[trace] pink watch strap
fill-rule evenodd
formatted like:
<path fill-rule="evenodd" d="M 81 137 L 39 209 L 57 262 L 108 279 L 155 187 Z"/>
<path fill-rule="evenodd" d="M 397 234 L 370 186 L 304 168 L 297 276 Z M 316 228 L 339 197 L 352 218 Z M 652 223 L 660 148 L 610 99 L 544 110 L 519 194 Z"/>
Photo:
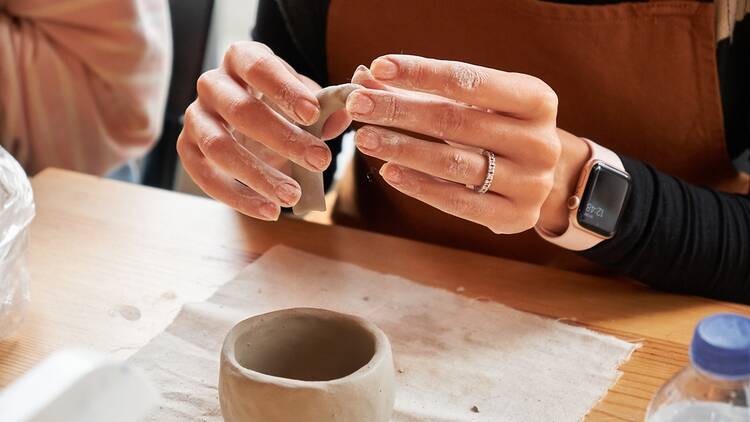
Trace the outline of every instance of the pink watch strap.
<path fill-rule="evenodd" d="M 535 230 L 543 239 L 566 249 L 578 251 L 589 249 L 607 238 L 580 227 L 577 223 L 576 217 L 578 206 L 569 211 L 569 225 L 565 232 L 559 235 L 549 232 L 535 225 Z M 625 172 L 622 162 L 617 154 L 606 148 L 601 146 L 586 138 L 581 138 L 589 145 L 590 154 L 589 158 L 579 178 L 574 196 L 579 198 L 578 205 L 586 185 L 590 170 L 595 162 L 602 162 L 618 170 Z"/>

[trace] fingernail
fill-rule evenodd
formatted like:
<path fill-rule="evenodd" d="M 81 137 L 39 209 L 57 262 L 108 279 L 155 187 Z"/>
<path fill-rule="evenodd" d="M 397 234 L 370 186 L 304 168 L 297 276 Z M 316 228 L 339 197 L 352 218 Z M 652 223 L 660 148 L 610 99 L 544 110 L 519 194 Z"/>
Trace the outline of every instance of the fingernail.
<path fill-rule="evenodd" d="M 394 79 L 397 75 L 399 70 L 397 64 L 390 59 L 377 59 L 372 63 L 371 70 L 374 77 L 378 79 L 385 80 Z"/>
<path fill-rule="evenodd" d="M 296 102 L 295 108 L 295 112 L 297 115 L 297 117 L 305 123 L 312 123 L 316 121 L 318 114 L 319 110 L 317 105 L 310 101 L 305 99 L 301 99 Z"/>
<path fill-rule="evenodd" d="M 353 92 L 349 97 L 347 103 L 347 107 L 349 111 L 353 113 L 362 115 L 371 113 L 374 110 L 375 104 L 372 99 L 368 96 L 364 94 L 357 92 Z"/>
<path fill-rule="evenodd" d="M 319 146 L 311 146 L 307 148 L 305 158 L 307 163 L 319 170 L 324 170 L 328 166 L 330 154 L 327 148 Z"/>
<path fill-rule="evenodd" d="M 368 68 L 367 67 L 363 65 L 359 65 L 356 69 L 356 72 L 367 72 L 368 70 Z"/>
<path fill-rule="evenodd" d="M 379 148 L 380 144 L 379 136 L 373 131 L 369 129 L 360 129 L 357 133 L 356 140 L 357 146 L 363 149 L 373 151 Z"/>
<path fill-rule="evenodd" d="M 389 182 L 397 185 L 401 184 L 403 178 L 402 175 L 402 171 L 396 166 L 390 165 L 388 166 L 381 167 L 380 173 L 382 177 Z"/>
<path fill-rule="evenodd" d="M 277 220 L 278 216 L 279 208 L 274 204 L 270 203 L 266 203 L 260 207 L 259 211 L 262 216 L 270 220 Z"/>
<path fill-rule="evenodd" d="M 298 200 L 301 195 L 300 190 L 295 186 L 287 183 L 283 183 L 275 188 L 275 192 L 277 196 L 284 205 L 289 206 L 293 206 Z"/>

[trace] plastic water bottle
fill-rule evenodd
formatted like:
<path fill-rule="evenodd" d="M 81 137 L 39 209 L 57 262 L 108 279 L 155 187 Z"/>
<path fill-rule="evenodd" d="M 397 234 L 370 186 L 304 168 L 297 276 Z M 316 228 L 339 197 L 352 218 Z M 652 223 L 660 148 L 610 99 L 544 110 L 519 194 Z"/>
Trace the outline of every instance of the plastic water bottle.
<path fill-rule="evenodd" d="M 0 340 L 10 336 L 18 329 L 23 320 L 24 312 L 30 299 L 29 288 L 29 275 L 25 259 L 27 239 L 27 229 L 34 215 L 34 206 L 32 189 L 26 174 L 17 161 L 6 151 L 0 146 Z"/>
<path fill-rule="evenodd" d="M 750 330 L 750 319 L 739 315 L 731 314 L 718 314 L 703 319 L 696 327 L 690 348 L 690 365 L 677 374 L 662 387 L 650 403 L 646 418 L 647 422 L 696 422 L 700 421 L 721 422 L 738 422 L 750 421 Z"/>

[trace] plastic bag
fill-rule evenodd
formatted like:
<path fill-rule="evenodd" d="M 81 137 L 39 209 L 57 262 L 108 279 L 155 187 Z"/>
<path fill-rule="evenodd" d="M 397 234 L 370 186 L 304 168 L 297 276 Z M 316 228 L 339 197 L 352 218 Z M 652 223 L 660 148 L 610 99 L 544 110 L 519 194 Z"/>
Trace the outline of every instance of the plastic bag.
<path fill-rule="evenodd" d="M 0 147 L 0 340 L 9 336 L 15 331 L 22 322 L 24 311 L 30 299 L 29 286 L 29 275 L 25 258 L 25 253 L 27 241 L 27 229 L 35 213 L 32 190 L 29 180 L 20 165 L 10 154 Z"/>

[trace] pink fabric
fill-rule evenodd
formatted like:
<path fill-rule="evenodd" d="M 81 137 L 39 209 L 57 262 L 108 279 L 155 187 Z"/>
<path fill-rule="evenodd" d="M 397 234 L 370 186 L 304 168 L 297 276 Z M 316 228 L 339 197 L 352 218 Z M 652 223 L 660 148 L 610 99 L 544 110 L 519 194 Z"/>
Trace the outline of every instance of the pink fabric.
<path fill-rule="evenodd" d="M 18 159 L 27 172 L 33 174 L 49 166 L 61 167 L 96 174 L 103 174 L 129 159 L 144 154 L 158 136 L 162 123 L 171 68 L 171 35 L 167 1 L 163 0 L 0 0 L 0 144 Z"/>

